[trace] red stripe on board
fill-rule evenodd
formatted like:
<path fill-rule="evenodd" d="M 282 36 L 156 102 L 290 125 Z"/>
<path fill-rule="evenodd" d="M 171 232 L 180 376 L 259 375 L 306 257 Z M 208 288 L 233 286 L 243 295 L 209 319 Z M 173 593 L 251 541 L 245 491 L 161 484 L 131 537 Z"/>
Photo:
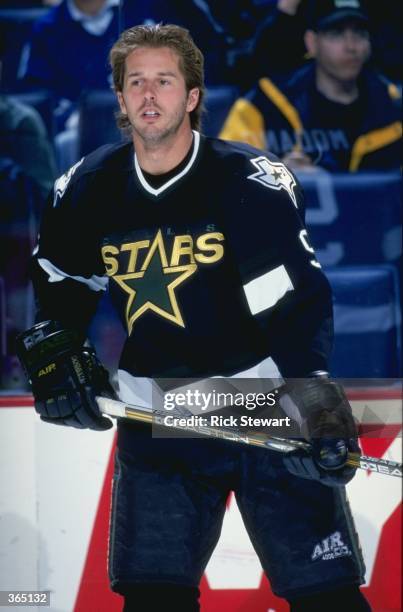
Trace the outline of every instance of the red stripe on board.
<path fill-rule="evenodd" d="M 401 575 L 402 577 L 402 543 L 401 537 L 402 514 L 400 503 L 395 510 L 385 523 L 383 527 L 373 571 L 371 583 L 369 586 L 363 588 L 363 592 L 367 597 L 371 605 L 374 612 L 401 612 L 402 608 Z"/>
<path fill-rule="evenodd" d="M 362 449 L 363 454 L 368 456 L 381 457 L 384 455 L 394 440 L 394 438 L 385 436 L 381 438 L 371 437 L 366 437 L 360 438 L 360 445 Z M 396 432 L 396 438 L 400 431 L 400 425 L 399 428 Z M 370 471 L 366 472 L 370 475 L 371 473 Z"/>
<path fill-rule="evenodd" d="M 74 608 L 74 612 L 87 612 L 91 610 L 99 612 L 119 612 L 122 608 L 122 598 L 110 590 L 107 572 L 108 539 L 109 517 L 111 501 L 114 455 L 116 440 L 115 435 L 107 468 L 91 537 L 76 602 Z"/>
<path fill-rule="evenodd" d="M 365 400 L 402 399 L 402 388 L 383 388 L 347 388 L 345 389 L 348 399 L 353 400 Z"/>
<path fill-rule="evenodd" d="M 29 407 L 33 407 L 33 396 L 30 394 L 23 394 L 19 395 L 0 395 L 0 408 L 14 408 Z"/>

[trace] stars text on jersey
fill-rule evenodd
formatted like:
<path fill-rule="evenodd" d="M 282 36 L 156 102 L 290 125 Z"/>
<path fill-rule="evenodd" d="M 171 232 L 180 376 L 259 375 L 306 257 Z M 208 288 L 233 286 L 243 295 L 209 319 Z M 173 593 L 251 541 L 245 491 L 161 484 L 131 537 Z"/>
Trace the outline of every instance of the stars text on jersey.
<path fill-rule="evenodd" d="M 224 256 L 223 234 L 219 232 L 210 232 L 202 234 L 195 238 L 188 234 L 176 235 L 173 240 L 172 248 L 169 255 L 161 230 L 158 230 L 153 241 L 147 239 L 124 243 L 119 246 L 107 244 L 102 247 L 102 255 L 107 273 L 128 295 L 126 309 L 126 322 L 129 336 L 135 323 L 145 312 L 150 311 L 182 327 L 185 325 L 178 302 L 176 290 L 182 283 L 196 272 L 199 264 L 210 265 L 219 261 Z M 121 255 L 125 253 L 129 255 L 123 260 Z"/>

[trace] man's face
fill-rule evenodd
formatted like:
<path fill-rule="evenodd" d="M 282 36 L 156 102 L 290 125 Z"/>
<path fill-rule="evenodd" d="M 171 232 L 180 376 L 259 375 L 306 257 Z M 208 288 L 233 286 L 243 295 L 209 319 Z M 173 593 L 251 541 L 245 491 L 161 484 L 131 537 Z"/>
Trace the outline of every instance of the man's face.
<path fill-rule="evenodd" d="M 197 105 L 199 93 L 199 89 L 193 89 L 187 93 L 184 77 L 179 67 L 179 56 L 168 47 L 154 48 L 143 47 L 135 50 L 126 59 L 125 75 L 122 93 L 118 92 L 118 99 L 122 113 L 127 114 L 133 130 L 134 137 L 139 136 L 145 144 L 158 144 L 184 129 L 190 129 L 190 121 L 189 114 Z"/>
<path fill-rule="evenodd" d="M 339 81 L 352 81 L 356 80 L 370 54 L 370 43 L 368 31 L 359 26 L 359 24 L 353 22 L 349 23 L 348 22 L 324 31 L 306 33 L 310 34 L 306 39 L 308 49 L 314 58 L 316 59 L 317 65 L 320 69 Z"/>

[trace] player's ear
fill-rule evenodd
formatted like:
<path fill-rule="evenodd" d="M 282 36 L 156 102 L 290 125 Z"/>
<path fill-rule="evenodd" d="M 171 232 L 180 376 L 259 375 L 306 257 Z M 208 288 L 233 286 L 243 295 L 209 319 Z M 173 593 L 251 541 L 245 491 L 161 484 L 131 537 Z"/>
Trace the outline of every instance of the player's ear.
<path fill-rule="evenodd" d="M 127 115 L 127 111 L 123 96 L 121 91 L 116 91 L 116 94 L 121 112 L 125 115 Z"/>
<path fill-rule="evenodd" d="M 194 88 L 189 91 L 186 109 L 189 113 L 193 111 L 197 106 L 199 99 L 200 91 L 198 88 Z"/>

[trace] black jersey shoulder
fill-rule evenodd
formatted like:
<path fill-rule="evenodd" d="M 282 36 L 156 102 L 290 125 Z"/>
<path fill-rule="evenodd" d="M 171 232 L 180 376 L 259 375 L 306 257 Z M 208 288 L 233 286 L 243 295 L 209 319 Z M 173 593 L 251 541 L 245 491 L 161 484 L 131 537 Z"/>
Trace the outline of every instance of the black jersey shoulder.
<path fill-rule="evenodd" d="M 126 172 L 133 167 L 133 146 L 131 142 L 124 142 L 111 145 L 105 145 L 99 148 L 82 158 L 55 181 L 53 197 L 54 201 L 53 205 L 56 206 L 70 194 L 83 192 L 90 183 L 96 182 L 97 176 L 102 176 L 104 180 L 109 173 L 112 177 L 121 172 Z"/>
<path fill-rule="evenodd" d="M 210 152 L 221 165 L 221 168 L 227 168 L 232 175 L 240 174 L 243 178 L 251 178 L 251 174 L 255 173 L 257 160 L 266 159 L 272 164 L 285 168 L 288 174 L 292 175 L 294 181 L 297 185 L 298 181 L 294 175 L 283 163 L 278 157 L 271 152 L 254 147 L 246 143 L 235 141 L 229 141 L 216 138 L 206 138 L 206 145 Z"/>
<path fill-rule="evenodd" d="M 92 164 L 94 168 L 101 167 L 110 162 L 128 160 L 133 154 L 133 144 L 131 140 L 125 140 L 125 141 L 104 145 L 87 155 L 88 162 Z"/>
<path fill-rule="evenodd" d="M 126 170 L 133 167 L 134 151 L 132 142 L 127 141 L 118 143 L 104 145 L 95 150 L 84 157 L 77 173 L 77 178 L 86 174 L 107 171 Z"/>
<path fill-rule="evenodd" d="M 124 142 L 120 143 L 103 145 L 82 158 L 61 176 L 59 180 L 63 178 L 68 178 L 72 185 L 83 177 L 100 172 L 121 170 L 125 170 L 133 166 L 133 156 L 134 154 L 132 142 Z"/>
<path fill-rule="evenodd" d="M 246 143 L 207 138 L 206 146 L 215 162 L 219 162 L 224 180 L 229 178 L 233 182 L 237 182 L 237 187 L 243 194 L 259 198 L 265 198 L 270 194 L 272 201 L 286 201 L 290 200 L 303 216 L 305 211 L 303 191 L 298 180 L 291 170 L 289 170 L 279 158 L 270 152 L 258 149 Z"/>

